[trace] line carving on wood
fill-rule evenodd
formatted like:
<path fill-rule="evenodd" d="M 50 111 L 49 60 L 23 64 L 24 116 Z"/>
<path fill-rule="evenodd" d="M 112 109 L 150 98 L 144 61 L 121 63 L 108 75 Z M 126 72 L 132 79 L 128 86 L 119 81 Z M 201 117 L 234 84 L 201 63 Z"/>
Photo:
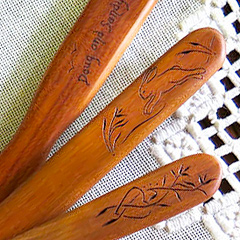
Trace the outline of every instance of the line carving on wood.
<path fill-rule="evenodd" d="M 100 67 L 104 61 L 103 55 L 99 52 L 102 47 L 109 45 L 109 41 L 110 37 L 113 33 L 115 28 L 117 27 L 117 23 L 130 11 L 131 3 L 125 0 L 112 0 L 107 6 L 106 12 L 107 11 L 105 18 L 99 17 L 99 22 L 96 26 L 92 26 L 93 30 L 89 33 L 85 33 L 91 35 L 92 40 L 90 40 L 85 44 L 90 44 L 86 52 L 85 58 L 84 62 L 77 67 L 82 69 L 80 73 L 77 73 L 77 81 L 83 83 L 86 87 L 91 85 L 90 77 L 94 74 L 94 67 Z M 71 58 L 70 63 L 71 68 L 68 72 L 69 74 L 74 68 L 74 64 Z M 71 55 L 76 51 L 72 50 Z M 83 45 L 82 42 L 77 44 Z M 75 50 L 77 47 L 75 43 Z"/>
<path fill-rule="evenodd" d="M 120 128 L 124 127 L 128 122 L 129 121 L 125 119 L 126 115 L 122 113 L 123 109 L 120 109 L 116 108 L 111 121 L 107 130 L 107 120 L 108 119 L 104 118 L 103 123 L 103 135 L 104 141 L 109 152 L 111 152 L 115 156 L 114 151 L 116 144 L 120 137 L 122 133 L 120 132 L 114 137 L 113 138 L 113 134 Z"/>
<path fill-rule="evenodd" d="M 210 46 L 208 47 L 203 44 L 196 42 L 190 42 L 186 43 L 187 47 L 186 49 L 176 54 L 176 57 L 180 55 L 180 59 L 178 63 L 160 72 L 158 65 L 153 66 L 144 72 L 138 90 L 139 102 L 142 113 L 139 113 L 139 108 L 136 108 L 136 115 L 141 114 L 145 119 L 134 126 L 129 126 L 128 113 L 122 108 L 115 107 L 115 111 L 110 119 L 104 117 L 102 128 L 103 137 L 107 150 L 115 157 L 115 148 L 119 145 L 125 143 L 132 134 L 139 128 L 159 115 L 168 104 L 163 98 L 164 95 L 183 85 L 190 80 L 202 81 L 206 73 L 207 73 L 206 68 L 202 67 L 189 68 L 182 66 L 182 61 L 185 56 L 191 54 L 198 54 L 207 56 L 207 60 L 204 64 L 208 63 L 210 57 L 213 57 L 217 54 L 211 49 L 215 40 L 214 36 L 210 41 Z M 161 84 L 161 82 L 168 82 L 165 84 Z M 132 128 L 128 131 L 126 129 L 128 128 Z M 126 112 L 123 115 L 122 112 Z"/>
<path fill-rule="evenodd" d="M 175 195 L 175 199 L 180 202 L 185 198 L 190 198 L 192 193 L 198 191 L 208 197 L 208 193 L 204 190 L 204 186 L 209 184 L 216 179 L 212 178 L 208 178 L 208 174 L 198 175 L 196 179 L 193 180 L 190 173 L 191 169 L 190 166 L 185 167 L 182 164 L 177 171 L 171 170 L 168 174 L 164 175 L 160 181 L 153 184 L 148 184 L 148 186 L 135 186 L 128 190 L 117 204 L 107 207 L 100 211 L 96 217 L 104 216 L 107 215 L 107 220 L 102 226 L 107 226 L 123 218 L 128 219 L 144 219 L 150 216 L 156 208 L 166 208 L 171 206 L 168 200 L 168 196 L 172 193 Z M 188 192 L 189 194 L 184 196 L 184 192 Z"/>

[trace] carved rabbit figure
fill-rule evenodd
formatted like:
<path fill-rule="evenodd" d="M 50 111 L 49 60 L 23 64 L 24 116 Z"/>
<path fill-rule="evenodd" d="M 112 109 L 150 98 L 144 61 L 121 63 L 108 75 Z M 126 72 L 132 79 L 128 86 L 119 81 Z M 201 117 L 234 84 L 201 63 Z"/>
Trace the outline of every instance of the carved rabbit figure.
<path fill-rule="evenodd" d="M 176 54 L 176 63 L 171 67 L 167 69 L 160 73 L 158 73 L 158 67 L 154 66 L 147 70 L 144 75 L 141 82 L 139 90 L 139 95 L 146 103 L 143 108 L 143 115 L 151 115 L 155 107 L 160 101 L 162 96 L 166 93 L 170 91 L 177 86 L 181 85 L 191 79 L 202 80 L 204 75 L 206 71 L 204 67 L 189 67 L 189 59 L 192 59 L 197 56 L 200 63 L 208 64 L 211 56 L 215 56 L 217 54 L 211 49 L 214 44 L 215 40 L 215 35 L 209 39 L 209 47 L 204 45 L 204 44 L 192 41 L 185 43 L 185 49 L 181 51 Z M 161 81 L 161 85 L 156 89 L 156 80 Z M 202 58 L 206 58 L 205 63 Z M 184 57 L 188 56 L 188 58 Z"/>
<path fill-rule="evenodd" d="M 159 74 L 158 75 L 158 70 L 156 66 L 149 69 L 144 76 L 141 83 L 139 90 L 139 95 L 142 99 L 146 101 L 146 103 L 143 108 L 143 115 L 151 115 L 156 105 L 160 102 L 162 95 L 170 91 L 174 88 L 182 84 L 191 79 L 202 80 L 203 76 L 206 72 L 205 68 L 186 69 L 178 65 L 174 65 L 174 66 L 170 68 Z M 156 88 L 156 84 L 155 81 L 161 81 L 161 79 L 163 84 Z M 166 81 L 167 78 L 170 81 Z"/>
<path fill-rule="evenodd" d="M 184 93 L 181 95 L 182 97 L 195 86 L 202 84 L 209 74 L 208 68 L 210 63 L 216 59 L 218 51 L 219 41 L 215 34 L 207 34 L 200 39 L 200 38 L 186 40 L 167 56 L 165 61 L 162 60 L 165 56 L 161 58 L 141 75 L 132 87 L 133 87 L 138 99 L 140 98 L 139 104 L 129 104 L 127 109 L 125 106 L 127 104 L 121 101 L 121 105 L 115 106 L 112 110 L 112 114 L 108 117 L 104 117 L 102 126 L 103 138 L 109 153 L 110 151 L 114 157 L 115 155 L 115 148 L 119 145 L 124 143 L 143 126 L 150 123 L 155 117 L 161 117 L 162 111 L 171 111 L 177 104 L 175 103 L 182 100 L 178 97 L 183 88 Z M 171 103 L 169 100 L 170 96 L 173 100 Z M 139 119 L 138 123 L 132 119 Z"/>

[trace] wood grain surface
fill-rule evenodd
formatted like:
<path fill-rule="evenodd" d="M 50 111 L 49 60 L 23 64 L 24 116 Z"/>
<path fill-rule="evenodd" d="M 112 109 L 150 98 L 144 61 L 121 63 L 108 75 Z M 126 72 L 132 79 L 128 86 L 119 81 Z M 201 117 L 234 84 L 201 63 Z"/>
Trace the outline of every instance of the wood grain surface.
<path fill-rule="evenodd" d="M 193 207 L 210 198 L 218 188 L 221 182 L 221 166 L 217 159 L 211 156 L 204 154 L 200 154 L 187 157 L 170 164 L 159 169 L 118 189 L 107 194 L 89 203 L 70 213 L 65 214 L 39 227 L 33 229 L 14 239 L 17 240 L 76 240 L 106 240 L 117 239 L 124 236 L 167 219 L 177 214 Z"/>
<path fill-rule="evenodd" d="M 72 29 L 55 56 L 44 76 L 41 84 L 26 116 L 16 134 L 5 150 L 0 154 L 0 201 L 12 192 L 15 188 L 44 163 L 50 150 L 57 139 L 71 122 L 75 120 L 86 107 L 97 92 L 112 70 L 150 12 L 158 0 L 102 0 L 100 5 L 98 0 L 91 0 L 85 10 Z"/>
<path fill-rule="evenodd" d="M 31 228 L 55 217 L 64 212 L 88 190 L 95 184 L 160 124 L 174 112 L 208 80 L 222 65 L 225 58 L 225 41 L 219 32 L 210 28 L 206 28 L 195 31 L 187 36 L 173 47 L 148 69 L 132 84 L 71 140 L 34 175 L 8 197 L 5 201 L 0 204 L 0 239 L 6 239 Z"/>

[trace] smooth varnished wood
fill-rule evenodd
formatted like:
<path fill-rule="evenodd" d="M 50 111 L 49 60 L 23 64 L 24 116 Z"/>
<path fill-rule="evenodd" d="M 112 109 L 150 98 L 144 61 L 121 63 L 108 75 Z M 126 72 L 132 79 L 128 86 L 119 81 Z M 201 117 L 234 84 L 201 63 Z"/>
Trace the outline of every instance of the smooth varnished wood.
<path fill-rule="evenodd" d="M 33 229 L 14 239 L 17 240 L 28 240 L 32 239 L 37 240 L 99 240 L 110 240 L 119 238 L 167 219 L 199 204 L 209 199 L 215 192 L 218 188 L 221 182 L 221 167 L 217 159 L 211 156 L 203 154 L 189 156 L 161 168 L 147 175 L 101 197 L 68 214 L 65 214 L 39 227 Z"/>
<path fill-rule="evenodd" d="M 221 67 L 225 58 L 225 43 L 221 34 L 214 29 L 206 28 L 191 33 L 172 48 L 147 70 L 131 85 L 70 141 L 33 176 L 7 198 L 0 206 L 0 239 L 6 239 L 53 218 L 64 212 L 118 163 L 124 157 L 192 95 Z"/>
<path fill-rule="evenodd" d="M 6 148 L 0 155 L 0 201 L 12 192 L 15 188 L 44 163 L 50 150 L 57 139 L 69 124 L 79 116 L 99 89 L 139 29 L 145 19 L 158 0 L 91 0 L 84 11 L 59 49 L 43 78 L 42 82 L 27 114 L 16 134 L 13 139 Z"/>

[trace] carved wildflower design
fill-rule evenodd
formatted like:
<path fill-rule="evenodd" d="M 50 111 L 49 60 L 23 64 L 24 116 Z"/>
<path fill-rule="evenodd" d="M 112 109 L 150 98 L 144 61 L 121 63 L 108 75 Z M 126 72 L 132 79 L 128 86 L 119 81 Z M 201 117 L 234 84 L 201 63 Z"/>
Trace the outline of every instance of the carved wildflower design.
<path fill-rule="evenodd" d="M 148 186 L 138 187 L 136 186 L 129 189 L 118 204 L 105 208 L 96 216 L 99 217 L 107 214 L 113 217 L 103 224 L 103 226 L 109 225 L 117 221 L 121 218 L 134 219 L 142 219 L 146 218 L 151 215 L 155 207 L 156 208 L 169 207 L 170 205 L 168 201 L 168 195 L 172 192 L 174 193 L 177 200 L 182 202 L 183 198 L 182 193 L 185 192 L 194 192 L 199 191 L 203 194 L 207 196 L 207 192 L 203 188 L 203 186 L 207 185 L 216 179 L 212 178 L 208 178 L 207 174 L 199 175 L 198 178 L 193 181 L 190 175 L 190 166 L 185 167 L 182 164 L 177 171 L 172 170 L 166 175 L 158 182 L 154 184 L 149 183 Z"/>
<path fill-rule="evenodd" d="M 109 126 L 107 126 L 107 119 L 105 118 L 104 117 L 102 129 L 103 133 L 103 138 L 107 148 L 109 152 L 110 152 L 114 155 L 113 156 L 115 155 L 114 151 L 117 143 L 122 133 L 118 131 L 121 128 L 125 126 L 128 122 L 129 121 L 125 119 L 126 115 L 122 113 L 123 109 L 121 109 L 115 108 L 115 111 L 113 115 L 112 119 L 109 124 Z"/>

